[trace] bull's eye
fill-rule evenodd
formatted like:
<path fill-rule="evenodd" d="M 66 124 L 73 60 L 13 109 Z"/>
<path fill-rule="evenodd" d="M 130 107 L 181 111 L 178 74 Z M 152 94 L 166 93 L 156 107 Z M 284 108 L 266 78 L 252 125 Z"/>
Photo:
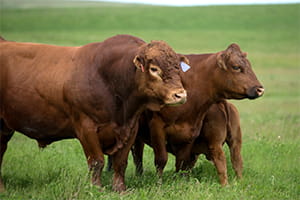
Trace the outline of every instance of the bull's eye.
<path fill-rule="evenodd" d="M 152 64 L 150 64 L 149 71 L 151 75 L 160 80 L 163 78 L 161 77 L 162 75 L 162 70 L 157 66 Z"/>
<path fill-rule="evenodd" d="M 237 71 L 241 71 L 241 67 L 237 66 L 232 66 L 233 69 Z"/>
<path fill-rule="evenodd" d="M 154 73 L 158 71 L 158 69 L 154 67 L 151 67 L 150 70 Z"/>

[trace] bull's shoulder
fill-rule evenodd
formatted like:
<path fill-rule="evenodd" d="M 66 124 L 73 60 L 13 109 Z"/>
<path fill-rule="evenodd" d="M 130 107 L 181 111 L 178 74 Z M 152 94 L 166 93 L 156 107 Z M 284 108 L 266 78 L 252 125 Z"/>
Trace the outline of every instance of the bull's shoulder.
<path fill-rule="evenodd" d="M 104 44 L 121 45 L 130 45 L 128 46 L 135 45 L 140 45 L 146 43 L 143 40 L 137 37 L 131 35 L 121 34 L 119 35 L 118 35 L 111 37 L 107 39 L 103 42 Z"/>

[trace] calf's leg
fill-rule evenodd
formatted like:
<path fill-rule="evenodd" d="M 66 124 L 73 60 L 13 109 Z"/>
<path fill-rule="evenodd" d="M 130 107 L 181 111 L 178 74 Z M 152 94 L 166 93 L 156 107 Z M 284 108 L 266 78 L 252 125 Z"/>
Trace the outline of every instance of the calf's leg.
<path fill-rule="evenodd" d="M 225 154 L 222 148 L 222 144 L 210 144 L 209 147 L 209 153 L 212 160 L 217 170 L 220 182 L 221 185 L 224 186 L 228 184 L 227 171 L 226 159 Z"/>
<path fill-rule="evenodd" d="M 187 171 L 191 170 L 195 163 L 197 159 L 197 157 L 195 154 L 191 154 L 191 149 L 193 145 L 191 142 L 191 144 L 189 143 L 190 144 L 185 144 L 177 147 L 179 148 L 176 151 L 176 162 L 175 164 L 176 168 L 176 172 L 180 171 L 181 170 Z"/>
<path fill-rule="evenodd" d="M 243 162 L 241 154 L 242 138 L 241 130 L 242 129 L 238 128 L 235 133 L 234 136 L 227 140 L 226 141 L 227 145 L 228 144 L 230 150 L 231 162 L 237 178 L 242 178 Z"/>

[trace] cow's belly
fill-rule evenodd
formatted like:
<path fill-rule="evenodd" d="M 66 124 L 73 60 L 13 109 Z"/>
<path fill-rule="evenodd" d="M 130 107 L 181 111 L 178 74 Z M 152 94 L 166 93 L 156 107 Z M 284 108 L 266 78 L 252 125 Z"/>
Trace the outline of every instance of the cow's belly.
<path fill-rule="evenodd" d="M 3 118 L 8 127 L 19 132 L 20 132 L 29 137 L 38 140 L 52 140 L 54 141 L 66 138 L 70 138 L 75 137 L 75 135 L 71 125 L 69 117 L 61 110 L 53 105 L 49 104 L 42 100 L 37 99 L 34 96 L 28 101 L 25 99 L 20 98 L 17 100 L 13 98 L 4 105 L 4 111 L 1 117 Z"/>
<path fill-rule="evenodd" d="M 194 131 L 193 127 L 186 123 L 180 123 L 182 124 L 178 124 L 169 126 L 164 130 L 168 133 L 167 134 L 168 141 L 174 144 L 188 143 L 193 142 L 193 141 L 195 138 Z"/>

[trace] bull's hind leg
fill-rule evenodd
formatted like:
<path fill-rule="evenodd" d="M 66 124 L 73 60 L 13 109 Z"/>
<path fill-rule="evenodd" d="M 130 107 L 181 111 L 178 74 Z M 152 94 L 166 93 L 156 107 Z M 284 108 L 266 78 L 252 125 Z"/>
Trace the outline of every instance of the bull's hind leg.
<path fill-rule="evenodd" d="M 241 130 L 239 127 L 235 132 L 234 137 L 228 137 L 231 139 L 227 139 L 226 142 L 228 144 L 230 151 L 231 161 L 232 165 L 237 177 L 240 178 L 242 178 L 243 163 L 241 154 L 242 138 Z"/>
<path fill-rule="evenodd" d="M 7 145 L 9 141 L 13 135 L 14 131 L 8 128 L 4 122 L 4 120 L 2 119 L 0 119 L 0 192 L 6 191 L 5 190 L 4 184 L 2 178 L 2 172 L 1 174 L 2 168 L 2 164 L 4 153 L 6 152 L 7 146 Z"/>

